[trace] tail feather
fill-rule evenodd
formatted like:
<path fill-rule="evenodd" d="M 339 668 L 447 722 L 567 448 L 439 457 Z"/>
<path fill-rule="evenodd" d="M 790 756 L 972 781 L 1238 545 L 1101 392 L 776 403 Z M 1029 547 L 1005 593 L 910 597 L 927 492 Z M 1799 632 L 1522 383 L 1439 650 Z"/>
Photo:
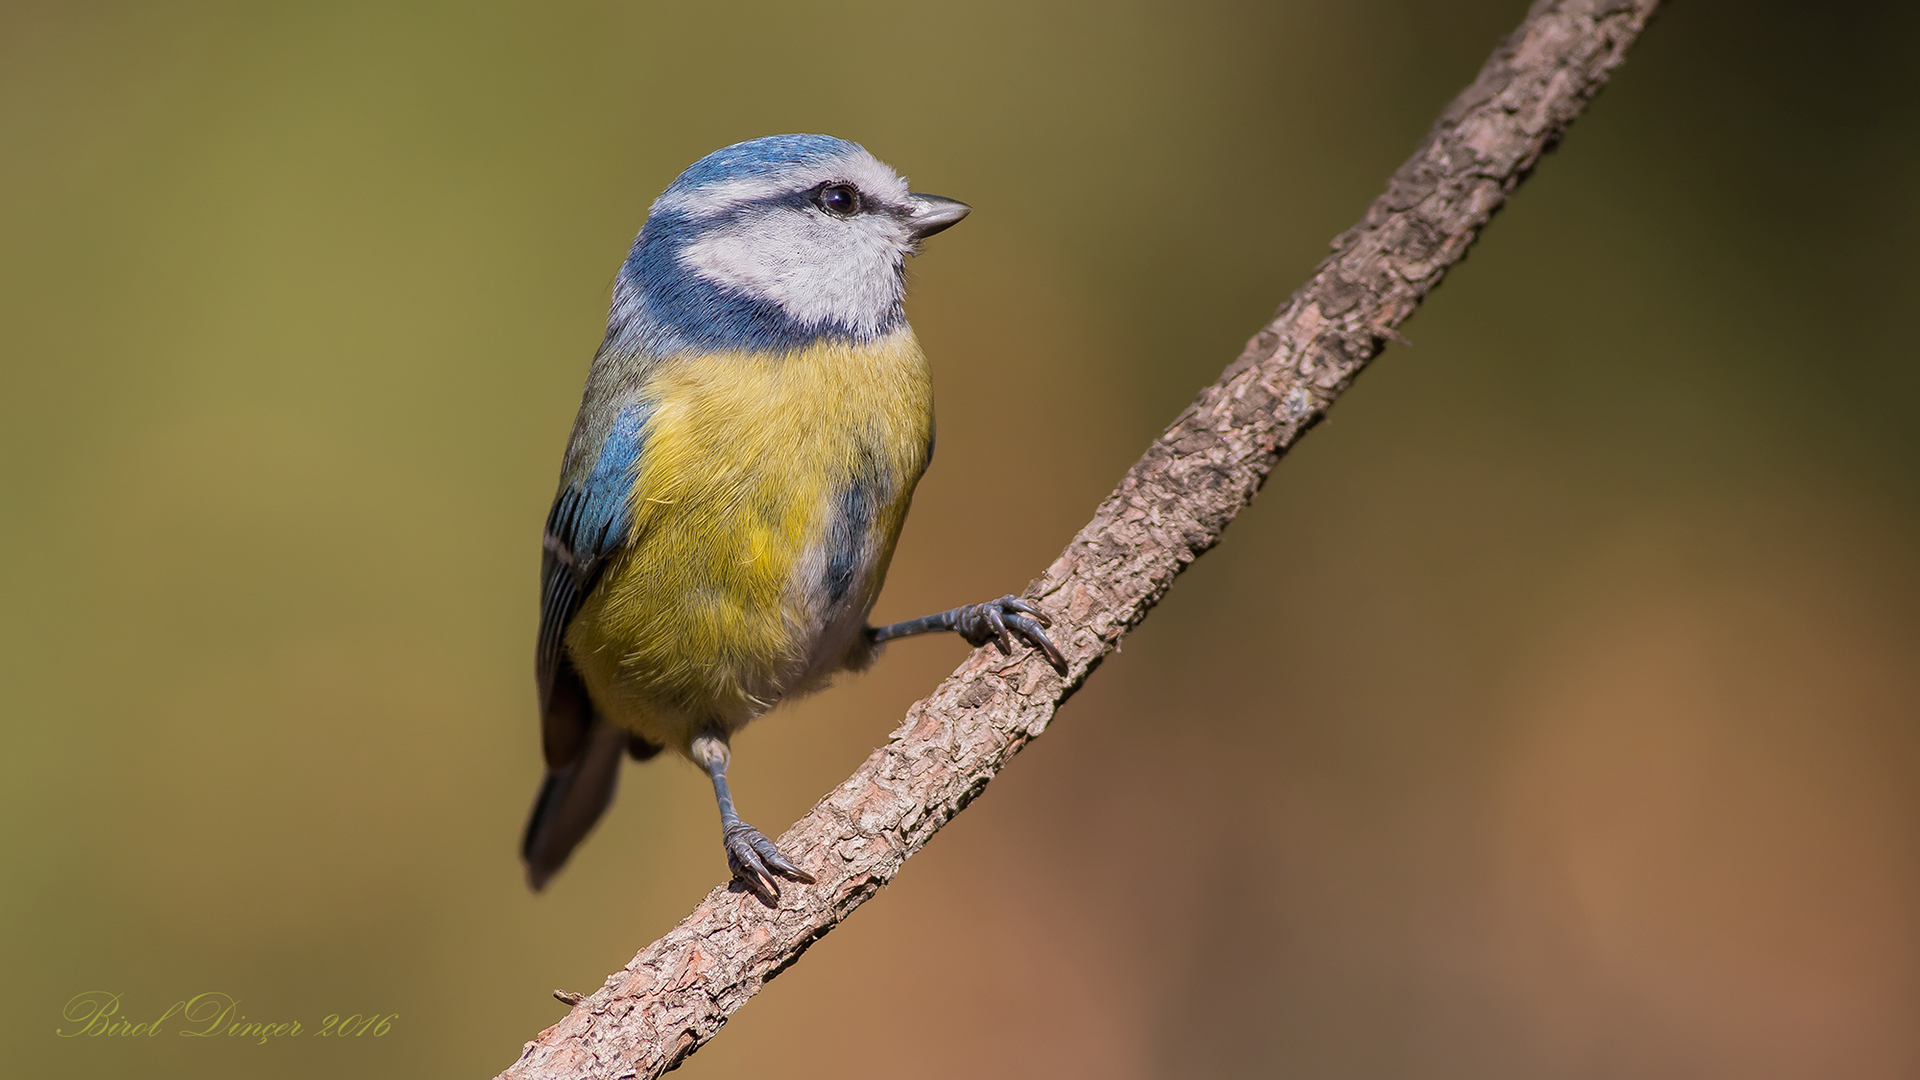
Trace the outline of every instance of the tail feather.
<path fill-rule="evenodd" d="M 522 855 L 531 888 L 538 892 L 562 866 L 574 848 L 587 835 L 612 801 L 623 756 L 630 741 L 625 729 L 597 720 L 588 735 L 587 745 L 562 768 L 549 768 L 536 800 L 523 838 Z"/>

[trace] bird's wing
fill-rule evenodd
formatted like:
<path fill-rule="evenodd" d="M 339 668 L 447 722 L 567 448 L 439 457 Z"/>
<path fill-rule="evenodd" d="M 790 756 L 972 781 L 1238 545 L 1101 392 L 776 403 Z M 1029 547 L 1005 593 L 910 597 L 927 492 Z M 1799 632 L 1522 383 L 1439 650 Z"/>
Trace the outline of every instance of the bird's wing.
<path fill-rule="evenodd" d="M 565 631 L 610 561 L 628 541 L 635 470 L 644 444 L 649 407 L 632 402 L 618 411 L 592 455 L 569 452 L 569 464 L 543 534 L 541 615 L 536 657 L 546 775 L 522 839 L 522 853 L 531 886 L 538 891 L 557 870 L 611 802 L 623 748 L 642 758 L 657 749 L 597 717 L 585 685 L 566 654 Z M 594 410 L 583 410 L 583 417 L 592 419 Z"/>
<path fill-rule="evenodd" d="M 536 659 L 545 758 L 550 770 L 570 765 L 585 742 L 594 719 L 585 687 L 565 653 L 565 631 L 610 560 L 628 541 L 634 473 L 645 441 L 649 406 L 635 402 L 620 410 L 591 466 L 565 484 L 553 504 L 543 535 L 541 613 Z"/>

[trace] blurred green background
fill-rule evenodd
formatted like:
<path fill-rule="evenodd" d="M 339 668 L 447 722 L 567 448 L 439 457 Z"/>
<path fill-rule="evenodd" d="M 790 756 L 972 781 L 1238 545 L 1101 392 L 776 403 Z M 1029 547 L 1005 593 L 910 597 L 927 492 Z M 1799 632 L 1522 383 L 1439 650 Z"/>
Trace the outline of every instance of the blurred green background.
<path fill-rule="evenodd" d="M 707 150 L 789 129 L 841 134 L 978 212 L 915 263 L 909 311 L 936 367 L 942 439 L 876 615 L 897 619 L 1019 588 L 1048 562 L 1137 453 L 1298 284 L 1524 10 L 1520 0 L 1302 0 L 1272 4 L 8 4 L 0 15 L 0 683 L 7 741 L 0 806 L 2 1055 L 12 1075 L 214 1078 L 490 1076 L 563 1011 L 550 989 L 591 990 L 724 875 L 709 791 L 684 763 L 631 767 L 612 815 L 545 896 L 526 892 L 514 850 L 539 771 L 531 673 L 539 531 L 615 268 L 656 192 Z M 1920 377 L 1913 359 L 1920 113 L 1912 5 L 1691 2 L 1665 12 L 1606 92 L 1391 349 L 1051 730 L 885 893 L 758 998 L 684 1070 L 688 1076 L 1910 1077 L 1920 1071 Z M 896 644 L 876 670 L 774 715 L 736 743 L 735 786 L 747 817 L 776 833 L 853 768 L 966 651 L 947 639 Z M 254 1020 L 399 1013 L 380 1040 L 59 1039 L 62 1004 L 84 990 L 118 991 L 132 1020 L 201 990 L 231 993 Z"/>

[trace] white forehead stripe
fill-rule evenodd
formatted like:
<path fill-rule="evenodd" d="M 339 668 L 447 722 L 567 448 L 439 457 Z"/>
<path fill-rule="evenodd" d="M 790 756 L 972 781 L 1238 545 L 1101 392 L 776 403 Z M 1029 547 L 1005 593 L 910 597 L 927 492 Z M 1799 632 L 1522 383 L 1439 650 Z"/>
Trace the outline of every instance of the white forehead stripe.
<path fill-rule="evenodd" d="M 768 175 L 718 181 L 690 191 L 664 193 L 653 205 L 651 213 L 668 212 L 703 217 L 721 213 L 755 201 L 787 193 L 808 190 L 820 184 L 836 181 L 849 182 L 866 194 L 897 204 L 905 201 L 909 185 L 891 169 L 864 150 L 857 150 L 812 164 L 771 168 Z"/>

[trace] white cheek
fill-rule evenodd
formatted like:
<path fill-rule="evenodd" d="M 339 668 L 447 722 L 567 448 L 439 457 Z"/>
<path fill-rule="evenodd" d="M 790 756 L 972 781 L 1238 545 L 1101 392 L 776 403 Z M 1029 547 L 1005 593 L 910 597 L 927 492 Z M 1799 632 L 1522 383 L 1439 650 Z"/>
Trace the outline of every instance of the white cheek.
<path fill-rule="evenodd" d="M 900 302 L 900 268 L 908 240 L 900 226 L 886 217 L 867 216 L 840 222 L 809 213 L 780 210 L 761 214 L 688 243 L 679 253 L 682 265 L 709 281 L 774 302 L 799 323 L 813 327 L 832 320 L 867 334 L 878 332 Z"/>

